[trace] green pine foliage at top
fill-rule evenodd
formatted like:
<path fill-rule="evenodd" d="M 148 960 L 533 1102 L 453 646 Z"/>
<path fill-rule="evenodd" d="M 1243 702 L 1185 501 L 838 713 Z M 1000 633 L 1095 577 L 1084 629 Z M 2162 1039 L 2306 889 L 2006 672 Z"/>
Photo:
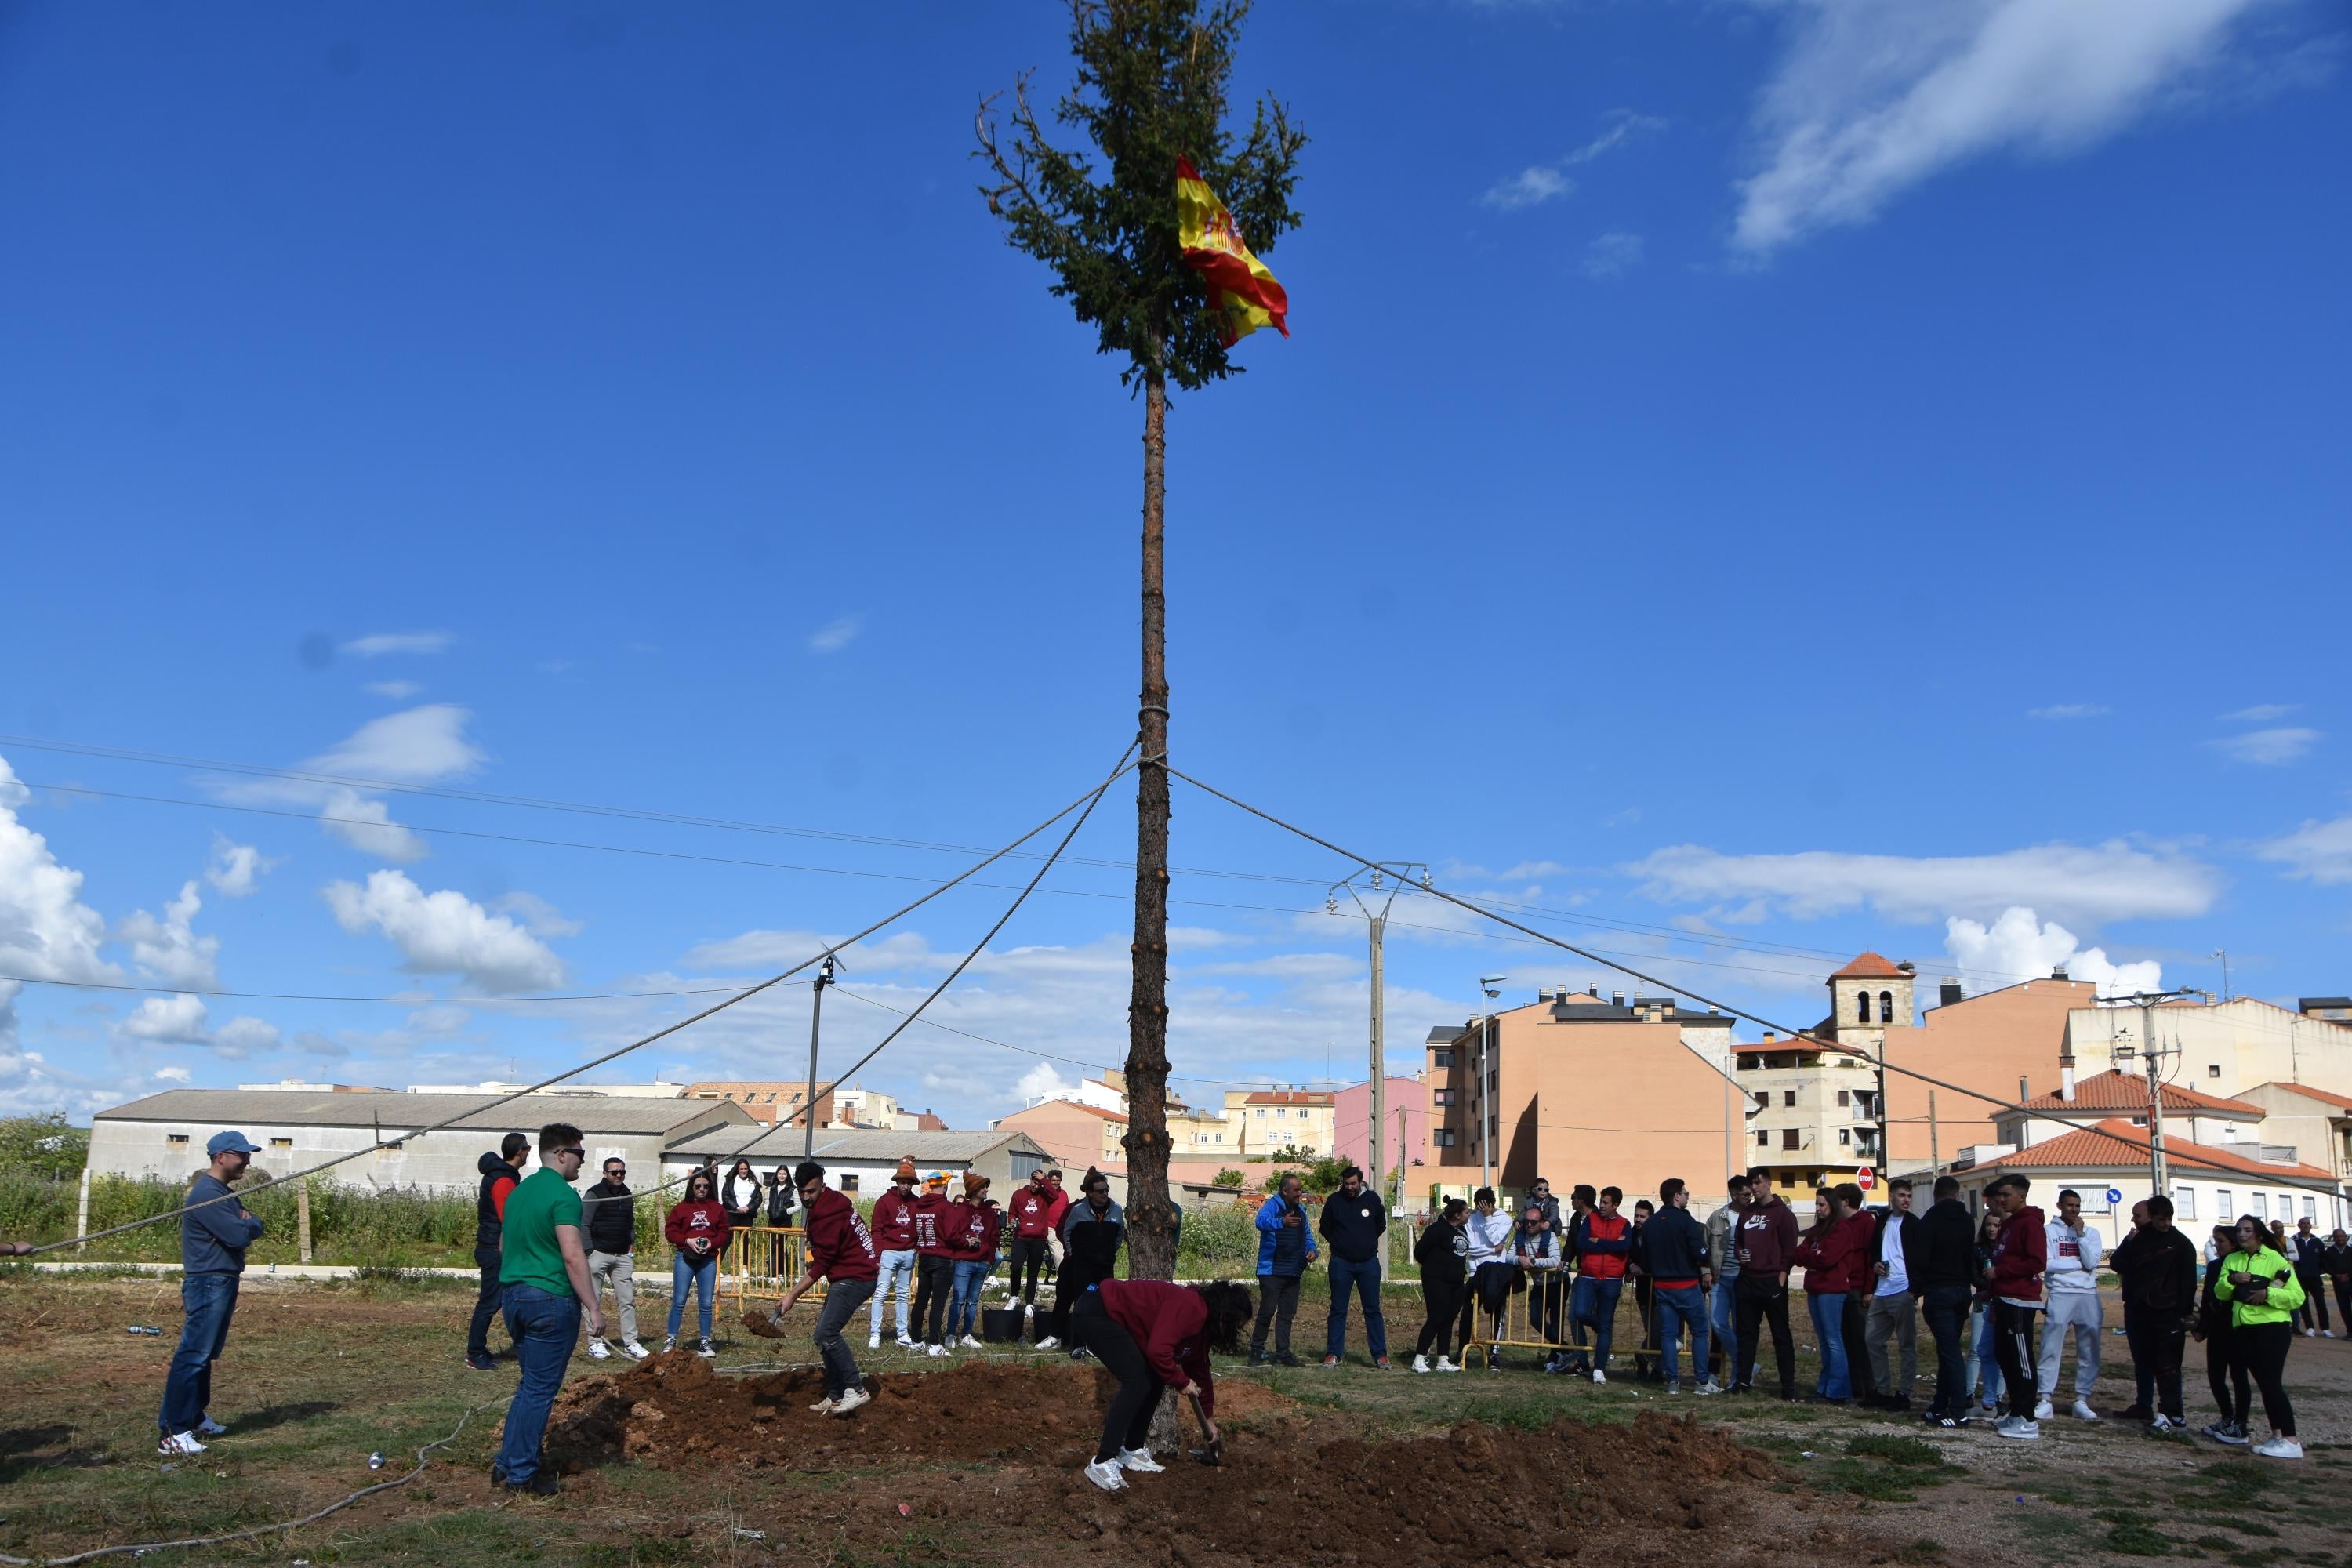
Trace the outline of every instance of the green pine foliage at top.
<path fill-rule="evenodd" d="M 1055 144 L 1028 99 L 1029 72 L 1019 78 L 1003 127 L 995 117 L 1000 94 L 983 100 L 976 119 L 978 152 L 992 178 L 979 188 L 1013 247 L 1047 264 L 1055 277 L 1050 291 L 1069 300 L 1079 320 L 1098 329 L 1098 352 L 1125 356 L 1122 383 L 1167 379 L 1190 391 L 1241 371 L 1220 342 L 1217 319 L 1200 279 L 1181 257 L 1175 190 L 1178 161 L 1187 157 L 1229 209 L 1247 244 L 1263 258 L 1302 218 L 1290 204 L 1306 133 L 1292 123 L 1286 105 L 1267 96 L 1257 102 L 1247 132 L 1237 139 L 1225 127 L 1235 50 L 1249 0 L 1225 0 L 1204 8 L 1195 0 L 1070 0 L 1074 85 L 1055 105 L 1052 120 L 1081 132 L 1092 150 L 1066 151 Z"/>

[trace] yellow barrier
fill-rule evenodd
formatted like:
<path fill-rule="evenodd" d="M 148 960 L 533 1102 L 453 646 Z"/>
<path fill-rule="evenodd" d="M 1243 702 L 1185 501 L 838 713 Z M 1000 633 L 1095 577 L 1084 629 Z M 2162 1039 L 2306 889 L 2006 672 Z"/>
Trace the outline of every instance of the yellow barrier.
<path fill-rule="evenodd" d="M 1506 1347 L 1555 1352 L 1568 1347 L 1568 1305 L 1572 1280 L 1564 1270 L 1528 1271 L 1526 1289 L 1506 1295 L 1499 1311 L 1491 1311 L 1477 1298 L 1475 1274 L 1471 1282 L 1472 1331 L 1462 1345 L 1465 1366 L 1474 1350 L 1479 1354 L 1478 1368 L 1485 1369 L 1496 1351 Z"/>
<path fill-rule="evenodd" d="M 733 1231 L 720 1269 L 720 1296 L 731 1293 L 744 1301 L 780 1299 L 799 1284 L 807 1272 L 804 1233 L 797 1227 L 774 1228 L 761 1226 Z M 811 1292 L 811 1299 L 823 1296 L 822 1289 Z"/>

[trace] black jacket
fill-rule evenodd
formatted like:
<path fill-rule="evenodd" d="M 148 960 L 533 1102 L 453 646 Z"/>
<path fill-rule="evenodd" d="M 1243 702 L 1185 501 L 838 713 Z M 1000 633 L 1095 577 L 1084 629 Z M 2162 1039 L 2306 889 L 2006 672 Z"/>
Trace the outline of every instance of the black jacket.
<path fill-rule="evenodd" d="M 1124 1213 L 1116 1203 L 1108 1203 L 1098 1215 L 1087 1199 L 1082 1196 L 1070 1205 L 1062 1221 L 1062 1232 L 1067 1252 L 1067 1262 L 1093 1279 L 1113 1278 L 1124 1231 Z"/>
<path fill-rule="evenodd" d="M 635 1216 L 634 1196 L 625 1183 L 616 1184 L 604 1178 L 585 1190 L 583 1195 L 583 1219 L 589 1248 L 607 1254 L 628 1255 L 634 1251 Z"/>
<path fill-rule="evenodd" d="M 502 1212 L 500 1201 L 494 1197 L 494 1189 L 502 1180 L 509 1192 L 521 1179 L 519 1170 L 496 1152 L 485 1152 L 477 1163 L 481 1177 L 478 1189 L 476 1244 L 478 1247 L 499 1247 L 502 1237 Z"/>
<path fill-rule="evenodd" d="M 1386 1210 L 1379 1194 L 1368 1185 L 1351 1199 L 1343 1190 L 1335 1190 L 1325 1198 L 1317 1231 L 1328 1243 L 1334 1256 L 1359 1264 L 1370 1260 L 1377 1255 L 1387 1223 Z"/>
<path fill-rule="evenodd" d="M 2132 1232 L 2106 1257 L 2106 1265 L 2116 1273 L 2125 1302 L 2145 1313 L 2154 1313 L 2165 1320 L 2177 1321 L 2196 1315 L 2200 1310 L 2197 1245 L 2176 1227 L 2158 1232 L 2150 1227 Z"/>
<path fill-rule="evenodd" d="M 795 1208 L 796 1200 L 793 1188 L 788 1179 L 778 1179 L 772 1174 L 767 1185 L 766 1208 L 766 1222 L 770 1226 L 781 1228 L 790 1226 Z"/>
<path fill-rule="evenodd" d="M 1696 1280 L 1708 1268 L 1706 1227 L 1684 1209 L 1668 1204 L 1641 1227 L 1640 1259 L 1653 1281 Z"/>
<path fill-rule="evenodd" d="M 1452 1226 L 1441 1216 L 1425 1226 L 1414 1247 L 1414 1257 L 1425 1281 L 1458 1286 L 1466 1279 L 1469 1244 L 1466 1227 Z"/>
<path fill-rule="evenodd" d="M 1916 1216 L 1906 1234 L 1906 1260 L 1914 1294 L 1939 1287 L 1973 1287 L 1976 1276 L 1975 1222 L 1957 1196 L 1933 1204 L 1924 1215 Z"/>

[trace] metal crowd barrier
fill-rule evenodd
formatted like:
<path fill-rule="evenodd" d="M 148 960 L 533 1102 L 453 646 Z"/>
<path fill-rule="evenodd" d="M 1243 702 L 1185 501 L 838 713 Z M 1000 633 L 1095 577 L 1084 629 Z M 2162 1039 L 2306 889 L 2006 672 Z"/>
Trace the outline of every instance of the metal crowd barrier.
<path fill-rule="evenodd" d="M 731 1294 L 747 1304 L 755 1300 L 778 1300 L 797 1286 L 806 1274 L 805 1234 L 799 1228 L 758 1226 L 733 1231 L 720 1268 L 719 1294 L 722 1300 Z M 811 1300 L 823 1296 L 822 1287 L 811 1293 Z"/>
<path fill-rule="evenodd" d="M 1484 1371 L 1499 1350 L 1517 1349 L 1546 1352 L 1590 1350 L 1590 1331 L 1572 1329 L 1569 1318 L 1575 1276 L 1564 1269 L 1523 1271 L 1524 1289 L 1506 1294 L 1499 1311 L 1491 1310 L 1478 1299 L 1474 1274 L 1470 1290 L 1471 1333 L 1463 1341 L 1463 1363 L 1469 1367 L 1471 1352 L 1477 1352 L 1476 1369 Z M 1612 1358 L 1630 1370 L 1638 1359 L 1658 1357 L 1654 1304 L 1646 1323 L 1638 1306 L 1634 1282 L 1628 1278 L 1622 1291 L 1614 1318 Z"/>

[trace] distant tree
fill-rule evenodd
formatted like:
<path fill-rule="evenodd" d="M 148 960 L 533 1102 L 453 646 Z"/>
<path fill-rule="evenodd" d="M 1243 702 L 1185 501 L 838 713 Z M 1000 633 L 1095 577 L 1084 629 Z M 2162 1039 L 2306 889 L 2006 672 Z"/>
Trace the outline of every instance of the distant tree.
<path fill-rule="evenodd" d="M 1051 120 L 1083 134 L 1092 150 L 1066 151 L 1050 138 L 1028 96 L 1029 73 L 1018 78 L 1003 127 L 992 97 L 982 99 L 976 119 L 977 152 L 992 176 L 980 191 L 1012 244 L 1052 269 L 1049 289 L 1098 332 L 1098 353 L 1122 357 L 1121 383 L 1141 391 L 1145 406 L 1141 572 L 1142 673 L 1139 712 L 1138 826 L 1129 1051 L 1128 1213 L 1131 1270 L 1136 1278 L 1165 1279 L 1173 1275 L 1176 1215 L 1168 1197 L 1166 1110 L 1169 685 L 1165 659 L 1164 552 L 1165 433 L 1169 382 L 1191 392 L 1241 371 L 1228 357 L 1232 327 L 1181 250 L 1176 188 L 1180 161 L 1188 160 L 1224 204 L 1249 246 L 1262 253 L 1301 220 L 1290 203 L 1305 138 L 1279 101 L 1264 98 L 1238 143 L 1225 125 L 1234 55 L 1249 0 L 1068 0 L 1076 82 L 1054 105 Z"/>
<path fill-rule="evenodd" d="M 1324 1194 L 1337 1190 L 1348 1163 L 1344 1158 L 1334 1155 L 1316 1158 L 1309 1164 L 1304 1174 L 1305 1184 L 1308 1191 Z"/>
<path fill-rule="evenodd" d="M 1244 1174 L 1237 1169 L 1226 1168 L 1218 1171 L 1213 1178 L 1211 1184 L 1215 1187 L 1238 1189 L 1244 1185 Z"/>
<path fill-rule="evenodd" d="M 78 1176 L 87 1161 L 90 1131 L 68 1125 L 63 1110 L 37 1115 L 0 1119 L 0 1170 L 28 1173 L 48 1177 Z"/>

